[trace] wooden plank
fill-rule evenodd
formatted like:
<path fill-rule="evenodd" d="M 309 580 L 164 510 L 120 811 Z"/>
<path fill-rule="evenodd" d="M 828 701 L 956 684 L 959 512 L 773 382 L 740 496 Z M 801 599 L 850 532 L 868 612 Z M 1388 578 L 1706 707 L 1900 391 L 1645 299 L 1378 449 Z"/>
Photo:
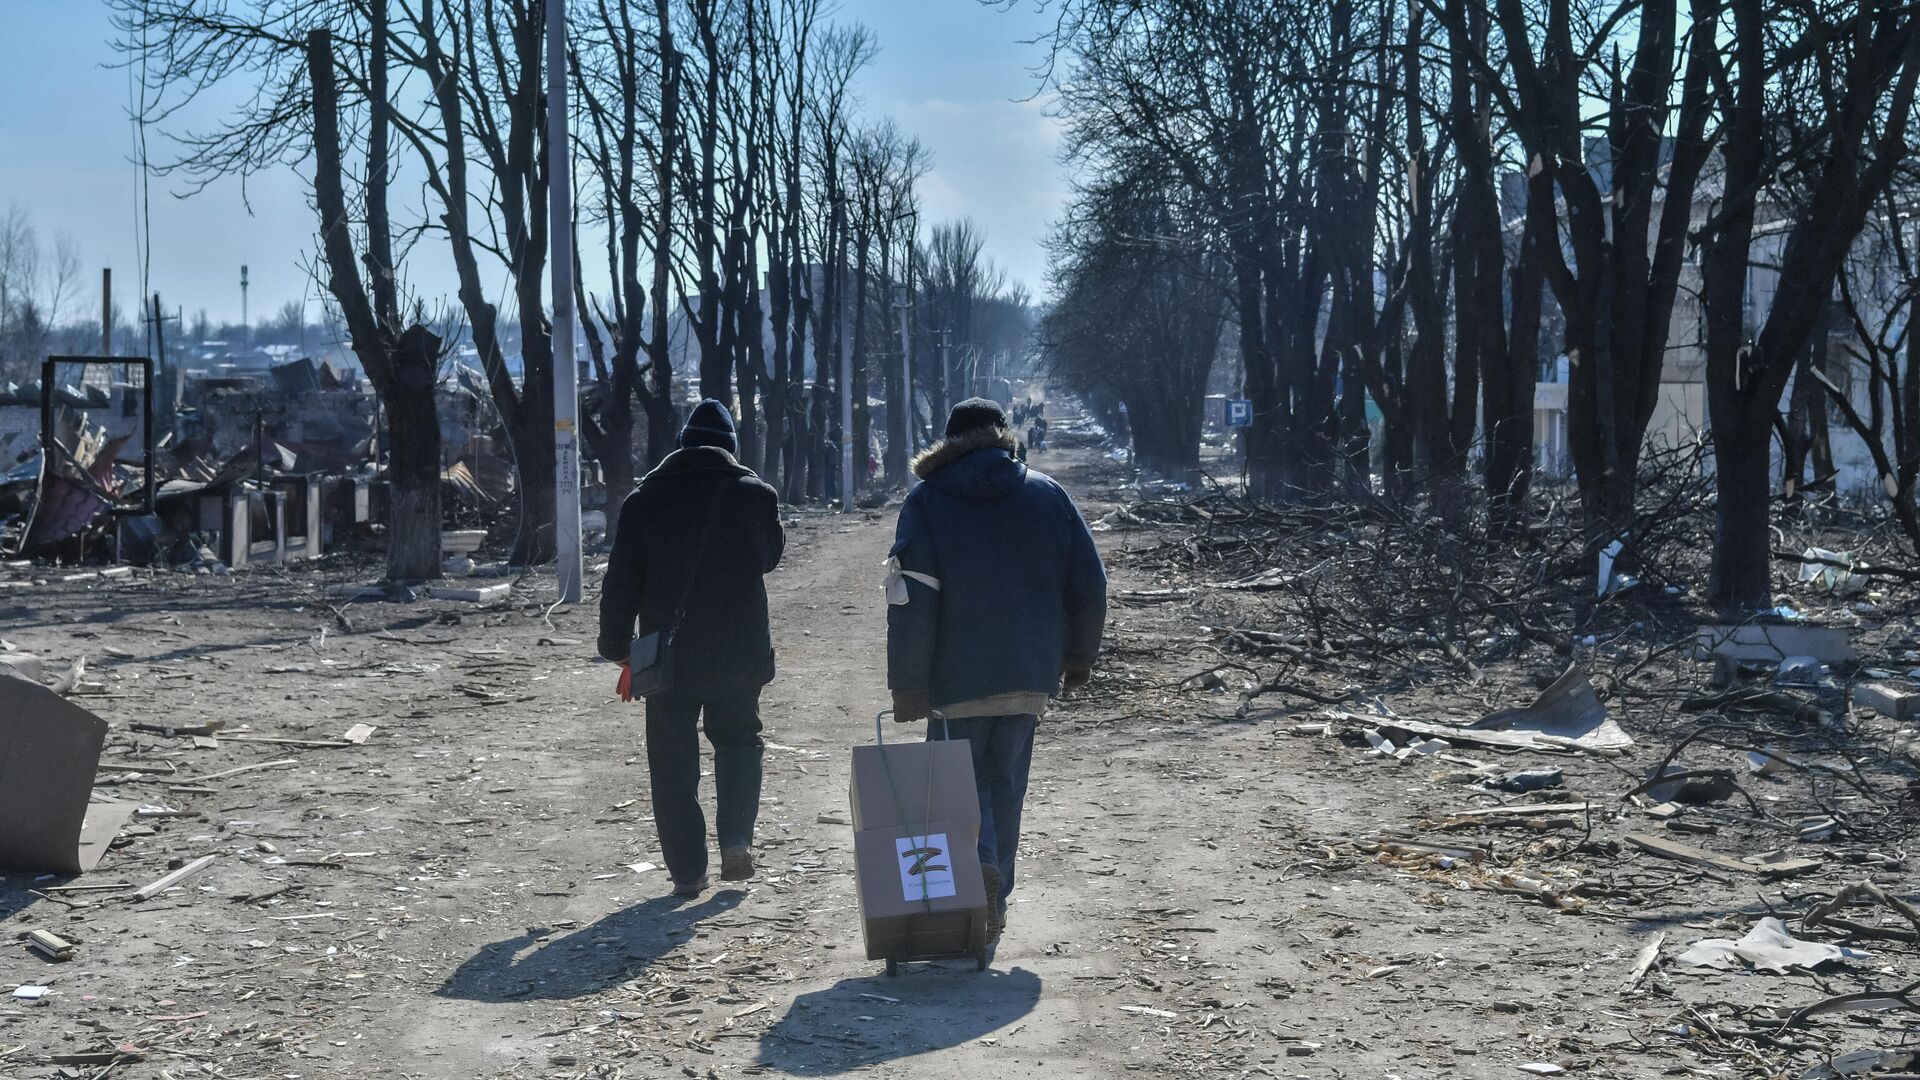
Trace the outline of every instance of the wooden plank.
<path fill-rule="evenodd" d="M 1445 815 L 1450 818 L 1500 817 L 1509 816 L 1531 816 L 1557 814 L 1581 814 L 1587 811 L 1589 804 L 1585 802 L 1573 803 L 1550 803 L 1487 807 L 1455 811 Z"/>
<path fill-rule="evenodd" d="M 1824 862 L 1813 859 L 1794 859 L 1768 864 L 1753 864 L 1663 837 L 1641 833 L 1629 833 L 1624 839 L 1637 849 L 1656 856 L 1729 873 L 1756 876 L 1767 879 L 1797 876 L 1819 868 Z"/>
<path fill-rule="evenodd" d="M 254 770 L 297 765 L 296 759 L 284 759 L 280 760 L 246 765 L 223 771 L 196 777 L 178 784 L 170 784 L 168 788 L 185 788 L 192 787 L 210 780 L 218 779 Z"/>
<path fill-rule="evenodd" d="M 1463 727 L 1426 722 L 1395 717 L 1368 716 L 1349 713 L 1338 713 L 1331 718 L 1340 724 L 1374 728 L 1383 732 L 1398 731 L 1469 745 L 1503 749 L 1567 751 L 1576 748 L 1547 742 L 1531 733 L 1471 730 Z"/>
<path fill-rule="evenodd" d="M 218 854 L 209 854 L 172 871 L 135 891 L 130 897 L 136 901 L 144 901 L 177 885 L 194 875 L 204 870 L 218 858 Z"/>
<path fill-rule="evenodd" d="M 70 942 L 49 931 L 42 929 L 37 929 L 30 932 L 27 939 L 29 948 L 51 962 L 64 962 L 73 959 L 75 946 Z"/>
<path fill-rule="evenodd" d="M 429 586 L 426 591 L 434 599 L 467 601 L 484 603 L 506 598 L 510 594 L 511 586 L 508 582 L 473 588 L 468 588 L 453 586 Z"/>
<path fill-rule="evenodd" d="M 1658 959 L 1661 948 L 1667 937 L 1667 931 L 1659 931 L 1641 950 L 1637 956 L 1635 965 L 1624 984 L 1624 989 L 1634 989 L 1643 981 Z"/>
<path fill-rule="evenodd" d="M 170 737 L 181 736 L 208 736 L 216 734 L 224 725 L 218 720 L 192 724 L 171 725 L 143 722 L 133 722 L 128 725 L 128 730 L 139 733 L 154 734 Z"/>
<path fill-rule="evenodd" d="M 252 736 L 227 736 L 227 741 L 234 742 L 294 746 L 304 748 L 341 748 L 357 744 L 343 739 L 306 739 L 282 737 Z"/>
<path fill-rule="evenodd" d="M 108 760 L 101 760 L 96 767 L 96 771 L 112 773 L 133 773 L 163 775 L 177 774 L 177 767 L 171 762 L 143 763 Z"/>

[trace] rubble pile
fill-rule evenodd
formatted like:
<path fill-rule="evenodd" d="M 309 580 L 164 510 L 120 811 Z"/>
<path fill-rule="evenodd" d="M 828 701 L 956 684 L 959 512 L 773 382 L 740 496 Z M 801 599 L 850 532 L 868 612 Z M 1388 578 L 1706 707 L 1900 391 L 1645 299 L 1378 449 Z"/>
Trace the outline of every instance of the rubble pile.
<path fill-rule="evenodd" d="M 1484 907 L 1500 898 L 1639 931 L 1634 962 L 1605 975 L 1623 1010 L 1656 1019 L 1639 1039 L 1694 1066 L 1756 1076 L 1870 1076 L 1920 1022 L 1920 913 L 1907 887 L 1920 823 L 1920 605 L 1896 555 L 1876 567 L 1834 542 L 1851 531 L 1853 548 L 1873 545 L 1872 531 L 1811 517 L 1802 542 L 1781 553 L 1778 607 L 1747 624 L 1724 625 L 1697 598 L 1705 545 L 1666 544 L 1631 566 L 1595 575 L 1577 548 L 1542 549 L 1532 538 L 1558 528 L 1495 539 L 1470 518 L 1383 502 L 1348 511 L 1251 506 L 1228 484 L 1145 499 L 1126 486 L 1095 528 L 1120 535 L 1136 581 L 1119 591 L 1121 661 L 1103 683 L 1131 702 L 1162 693 L 1133 720 L 1177 724 L 1183 714 L 1273 725 L 1276 753 L 1320 758 L 1339 784 L 1392 792 L 1359 833 L 1297 835 L 1287 857 L 1331 881 L 1368 866 L 1404 879 L 1435 912 Z M 1669 538 L 1705 527 L 1707 519 L 1677 486 L 1650 492 Z M 1610 1057 L 1575 1041 L 1538 1073 L 1600 1068 Z M 1844 573 L 1800 573 L 1799 551 L 1845 563 Z M 1793 982 L 1786 994 L 1749 989 L 1761 977 Z"/>

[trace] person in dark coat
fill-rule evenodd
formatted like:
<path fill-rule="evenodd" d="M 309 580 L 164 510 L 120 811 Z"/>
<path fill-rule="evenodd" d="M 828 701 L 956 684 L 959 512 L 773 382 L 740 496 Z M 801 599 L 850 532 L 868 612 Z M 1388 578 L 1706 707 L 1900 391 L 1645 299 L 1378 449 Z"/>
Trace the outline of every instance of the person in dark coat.
<path fill-rule="evenodd" d="M 674 451 L 643 479 L 621 507 L 616 539 L 602 587 L 598 648 L 601 656 L 623 664 L 622 697 L 626 697 L 628 651 L 637 633 L 643 635 L 667 628 L 684 605 L 673 643 L 671 684 L 666 691 L 646 698 L 646 736 L 654 815 L 664 859 L 678 895 L 696 895 L 707 887 L 708 848 L 698 789 L 700 720 L 713 750 L 722 880 L 743 881 L 753 876 L 752 842 L 762 780 L 760 692 L 776 673 L 764 576 L 778 565 L 785 544 L 775 491 L 735 459 L 737 444 L 733 420 L 723 403 L 706 399 L 693 410 Z"/>
<path fill-rule="evenodd" d="M 1016 439 L 999 404 L 975 397 L 954 407 L 942 441 L 913 460 L 912 470 L 921 480 L 902 505 L 888 563 L 888 678 L 898 722 L 930 717 L 928 739 L 966 739 L 971 745 L 981 818 L 978 852 L 991 901 L 989 933 L 996 936 L 1004 925 L 1038 720 L 1052 696 L 1088 683 L 1104 629 L 1107 578 L 1091 533 L 1069 495 L 1056 482 L 1016 460 Z"/>

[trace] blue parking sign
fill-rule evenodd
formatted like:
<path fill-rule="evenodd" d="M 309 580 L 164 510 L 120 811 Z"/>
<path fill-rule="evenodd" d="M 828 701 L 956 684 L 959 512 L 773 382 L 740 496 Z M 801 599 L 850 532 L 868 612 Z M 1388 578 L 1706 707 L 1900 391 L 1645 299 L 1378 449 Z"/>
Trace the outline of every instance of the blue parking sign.
<path fill-rule="evenodd" d="M 1230 399 L 1227 403 L 1227 422 L 1229 427 L 1251 427 L 1253 423 L 1252 401 L 1244 399 Z"/>

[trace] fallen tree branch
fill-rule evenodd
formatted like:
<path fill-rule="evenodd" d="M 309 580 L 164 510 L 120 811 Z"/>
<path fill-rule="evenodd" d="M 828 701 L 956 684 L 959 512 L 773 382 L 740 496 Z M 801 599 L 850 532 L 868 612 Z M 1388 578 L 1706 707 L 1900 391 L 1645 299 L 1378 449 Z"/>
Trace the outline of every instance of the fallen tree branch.
<path fill-rule="evenodd" d="M 1775 549 L 1770 553 L 1775 560 L 1838 568 L 1863 577 L 1886 577 L 1912 582 L 1920 582 L 1920 569 L 1901 567 L 1883 564 L 1851 563 L 1820 556 L 1814 556 Z"/>
<path fill-rule="evenodd" d="M 1849 885 L 1831 899 L 1811 908 L 1801 919 L 1801 930 L 1809 930 L 1825 925 L 1844 928 L 1858 936 L 1889 937 L 1894 940 L 1920 941 L 1920 908 L 1896 896 L 1891 895 L 1870 881 L 1861 881 Z M 1909 921 L 1914 929 L 1910 932 L 1887 931 L 1883 928 L 1866 927 L 1848 920 L 1837 920 L 1833 917 L 1847 905 L 1861 902 L 1873 902 L 1886 907 Z M 1878 933 L 1860 933 L 1877 929 Z"/>

